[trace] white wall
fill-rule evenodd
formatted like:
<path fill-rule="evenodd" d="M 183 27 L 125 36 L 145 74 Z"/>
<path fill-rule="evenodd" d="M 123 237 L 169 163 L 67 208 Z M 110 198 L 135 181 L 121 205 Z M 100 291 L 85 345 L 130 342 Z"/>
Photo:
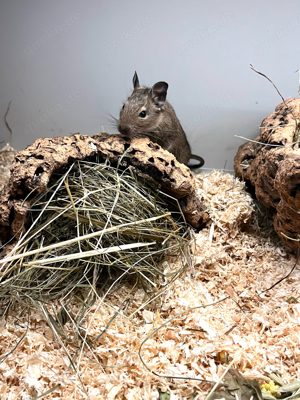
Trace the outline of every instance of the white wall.
<path fill-rule="evenodd" d="M 13 132 L 13 146 L 21 150 L 39 137 L 65 135 L 76 132 L 90 135 L 102 131 L 117 132 L 109 123 L 109 113 L 117 117 L 121 104 L 131 92 L 133 71 L 138 72 L 141 83 L 151 86 L 161 79 L 169 83 L 168 97 L 185 129 L 194 153 L 204 156 L 207 168 L 221 168 L 232 169 L 234 155 L 242 141 L 233 136 L 238 135 L 255 138 L 260 123 L 281 101 L 272 84 L 249 69 L 250 62 L 273 80 L 285 98 L 298 96 L 298 75 L 294 72 L 299 68 L 300 18 L 300 2 L 291 0 L 281 1 L 255 0 L 250 1 L 234 0 L 147 1 L 71 0 L 58 1 L 34 0 L 1 0 L 0 5 L 0 140 L 9 141 L 9 133 L 3 120 L 9 101 L 12 100 L 8 120 Z"/>

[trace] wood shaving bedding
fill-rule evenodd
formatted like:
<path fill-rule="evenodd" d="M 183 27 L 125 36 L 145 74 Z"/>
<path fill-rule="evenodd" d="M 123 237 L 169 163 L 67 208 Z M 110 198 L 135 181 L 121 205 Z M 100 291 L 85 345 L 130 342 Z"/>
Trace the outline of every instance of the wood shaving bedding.
<path fill-rule="evenodd" d="M 30 399 L 54 388 L 44 399 L 67 399 L 113 400 L 158 399 L 158 389 L 169 392 L 172 399 L 189 399 L 196 392 L 196 399 L 204 398 L 211 385 L 194 380 L 180 380 L 156 377 L 143 366 L 138 355 L 141 343 L 151 332 L 176 315 L 190 308 L 210 304 L 227 297 L 224 301 L 215 305 L 186 312 L 159 330 L 143 344 L 141 354 L 146 365 L 157 374 L 163 375 L 198 378 L 216 381 L 225 370 L 224 355 L 246 378 L 266 379 L 265 371 L 276 371 L 288 382 L 300 377 L 300 304 L 286 301 L 292 297 L 300 301 L 299 268 L 295 269 L 292 275 L 271 290 L 261 293 L 290 272 L 295 262 L 295 256 L 273 235 L 268 236 L 258 229 L 252 200 L 244 190 L 243 184 L 229 175 L 216 172 L 198 175 L 198 195 L 209 211 L 212 221 L 211 226 L 193 235 L 190 247 L 192 264 L 155 302 L 136 312 L 145 299 L 143 289 L 138 289 L 133 293 L 127 306 L 113 321 L 106 332 L 96 342 L 92 342 L 104 329 L 120 306 L 120 302 L 132 288 L 131 281 L 98 299 L 86 317 L 81 334 L 87 344 L 82 348 L 81 342 L 74 334 L 76 330 L 69 320 L 65 326 L 65 333 L 71 342 L 63 341 L 70 355 L 76 355 L 77 375 L 70 366 L 70 362 L 61 343 L 38 312 L 32 309 L 29 330 L 14 351 L 13 350 L 26 331 L 27 315 L 21 316 L 18 320 L 13 316 L 1 320 L 0 331 L 2 361 L 0 365 L 0 400 Z M 173 262 L 164 260 L 162 267 L 167 272 L 171 272 L 180 266 L 180 260 Z M 76 315 L 81 305 L 75 302 L 67 309 L 71 315 Z M 59 300 L 54 300 L 51 305 L 58 311 L 60 307 Z M 6 357 L 2 356 L 13 351 Z"/>

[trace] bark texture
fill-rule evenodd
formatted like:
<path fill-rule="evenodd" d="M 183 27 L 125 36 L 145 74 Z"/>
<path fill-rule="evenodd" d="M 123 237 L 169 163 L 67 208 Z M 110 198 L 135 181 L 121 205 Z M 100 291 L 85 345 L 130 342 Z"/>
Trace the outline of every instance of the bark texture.
<path fill-rule="evenodd" d="M 192 226 L 198 229 L 204 227 L 209 218 L 207 213 L 203 212 L 201 204 L 196 198 L 194 177 L 188 167 L 179 163 L 173 155 L 148 139 L 144 138 L 130 140 L 119 135 L 111 135 L 103 133 L 91 137 L 77 133 L 67 137 L 58 137 L 38 139 L 24 150 L 18 152 L 11 167 L 11 174 L 9 182 L 4 187 L 1 193 L 0 204 L 0 246 L 10 241 L 2 253 L 2 257 L 12 248 L 25 229 L 25 222 L 26 214 L 36 196 L 45 191 L 51 176 L 54 172 L 65 168 L 76 160 L 87 160 L 103 162 L 108 159 L 113 166 L 119 164 L 123 167 L 133 166 L 136 172 L 151 184 L 155 183 L 163 191 L 178 199 L 187 220 Z"/>
<path fill-rule="evenodd" d="M 257 199 L 268 209 L 273 210 L 274 220 L 274 226 L 275 230 L 285 244 L 291 248 L 296 250 L 298 248 L 300 236 L 300 154 L 299 143 L 293 144 L 299 140 L 300 116 L 300 99 L 290 99 L 280 104 L 276 107 L 275 111 L 263 120 L 260 129 L 260 134 L 255 140 L 265 144 L 260 144 L 248 142 L 239 147 L 237 154 L 234 161 L 234 167 L 237 177 L 246 181 L 254 187 Z"/>

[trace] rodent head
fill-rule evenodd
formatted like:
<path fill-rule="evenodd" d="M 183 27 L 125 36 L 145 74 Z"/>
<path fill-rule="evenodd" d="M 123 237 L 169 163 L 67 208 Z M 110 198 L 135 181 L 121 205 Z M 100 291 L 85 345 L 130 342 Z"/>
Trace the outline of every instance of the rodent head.
<path fill-rule="evenodd" d="M 160 131 L 161 119 L 162 121 L 164 107 L 166 100 L 168 85 L 166 82 L 158 82 L 151 88 L 139 86 L 139 81 L 136 71 L 133 78 L 133 83 L 134 89 L 131 95 L 124 104 L 120 112 L 118 127 L 119 132 L 124 135 L 130 137 L 136 137 L 143 136 Z"/>

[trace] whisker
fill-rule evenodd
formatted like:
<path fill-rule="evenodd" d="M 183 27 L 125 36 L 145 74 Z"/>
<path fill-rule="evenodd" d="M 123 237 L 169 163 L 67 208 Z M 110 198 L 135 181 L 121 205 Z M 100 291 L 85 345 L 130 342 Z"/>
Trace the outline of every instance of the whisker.
<path fill-rule="evenodd" d="M 116 121 L 118 121 L 118 118 L 114 117 L 112 114 L 108 114 L 109 117 Z"/>
<path fill-rule="evenodd" d="M 111 114 L 108 114 L 108 115 L 114 122 L 118 123 L 119 121 L 119 119 L 115 117 Z"/>
<path fill-rule="evenodd" d="M 144 136 L 147 136 L 154 142 L 162 143 L 163 145 L 167 145 L 170 143 L 170 139 L 176 138 L 177 135 L 178 137 L 178 132 L 176 131 L 156 131 L 152 132 L 149 132 L 144 134 Z"/>
<path fill-rule="evenodd" d="M 110 114 L 108 114 L 109 118 L 109 125 L 113 127 L 118 128 L 119 120 L 117 118 Z"/>
<path fill-rule="evenodd" d="M 109 127 L 110 126 L 117 128 L 118 128 L 118 123 L 117 123 L 113 121 L 109 121 L 108 125 L 109 123 Z"/>

